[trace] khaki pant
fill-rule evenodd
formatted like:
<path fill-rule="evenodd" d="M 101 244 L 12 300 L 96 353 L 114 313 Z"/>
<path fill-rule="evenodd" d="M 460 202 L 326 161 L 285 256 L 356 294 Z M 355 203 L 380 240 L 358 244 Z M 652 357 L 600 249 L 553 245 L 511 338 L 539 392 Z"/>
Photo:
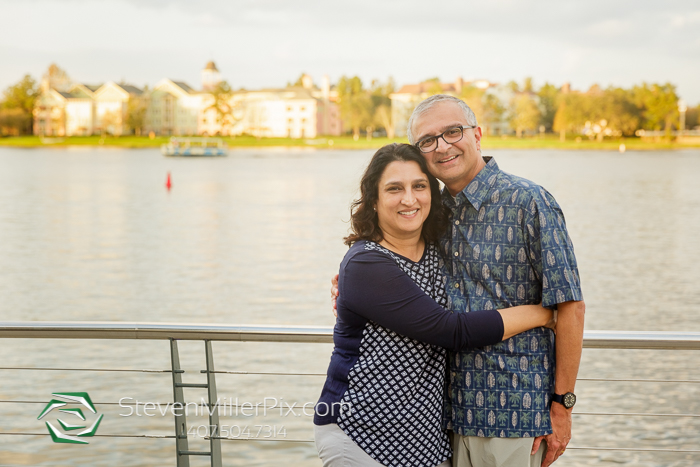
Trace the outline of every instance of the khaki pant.
<path fill-rule="evenodd" d="M 383 467 L 382 464 L 378 463 L 361 448 L 335 424 L 327 424 L 329 425 L 315 426 L 315 436 L 316 446 L 324 467 Z M 450 461 L 448 460 L 436 467 L 450 467 Z M 422 467 L 433 467 L 431 466 L 419 466 Z"/>
<path fill-rule="evenodd" d="M 500 438 L 466 437 L 455 433 L 452 437 L 452 445 L 454 452 L 452 462 L 453 467 L 540 467 L 546 452 L 546 443 L 544 440 L 535 455 L 530 455 L 535 438 Z"/>

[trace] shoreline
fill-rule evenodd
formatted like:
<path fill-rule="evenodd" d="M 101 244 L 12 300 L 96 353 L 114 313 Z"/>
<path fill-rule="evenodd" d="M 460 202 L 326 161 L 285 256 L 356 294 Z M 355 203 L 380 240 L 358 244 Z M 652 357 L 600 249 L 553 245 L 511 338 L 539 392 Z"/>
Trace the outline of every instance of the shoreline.
<path fill-rule="evenodd" d="M 557 135 L 548 135 L 543 138 L 539 137 L 524 138 L 491 136 L 482 138 L 482 149 L 533 149 L 582 150 L 596 150 L 619 151 L 620 145 L 624 144 L 627 150 L 638 151 L 661 150 L 674 150 L 700 148 L 700 138 L 696 141 L 651 141 L 633 138 L 598 141 L 583 140 L 577 141 L 573 139 L 562 142 Z M 19 148 L 34 148 L 101 147 L 132 149 L 158 148 L 169 141 L 170 137 L 158 137 L 151 139 L 147 136 L 100 137 L 94 136 L 56 138 L 41 138 L 37 136 L 0 137 L 0 147 Z M 321 137 L 312 139 L 266 138 L 259 139 L 249 136 L 242 136 L 234 138 L 223 138 L 230 149 L 245 148 L 304 148 L 340 150 L 363 149 L 377 149 L 389 143 L 408 143 L 407 138 L 373 138 L 369 140 L 362 138 L 356 141 L 350 136 L 332 137 Z"/>

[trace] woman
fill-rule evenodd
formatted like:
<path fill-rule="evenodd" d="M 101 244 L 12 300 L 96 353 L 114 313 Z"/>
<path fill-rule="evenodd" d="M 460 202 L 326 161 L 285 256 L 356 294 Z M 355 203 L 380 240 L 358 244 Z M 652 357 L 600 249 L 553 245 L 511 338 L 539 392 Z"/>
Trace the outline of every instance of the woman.
<path fill-rule="evenodd" d="M 442 427 L 442 410 L 445 379 L 446 349 L 457 351 L 463 348 L 491 345 L 531 328 L 547 325 L 553 313 L 537 305 L 520 306 L 504 310 L 488 310 L 453 313 L 444 309 L 447 304 L 436 241 L 447 226 L 447 215 L 441 202 L 438 181 L 429 174 L 424 158 L 413 146 L 402 144 L 391 144 L 380 149 L 373 157 L 362 178 L 360 199 L 353 203 L 351 222 L 352 233 L 344 240 L 351 247 L 341 263 L 333 352 L 325 384 L 314 416 L 316 444 L 324 466 L 449 466 L 451 453 L 448 437 Z"/>

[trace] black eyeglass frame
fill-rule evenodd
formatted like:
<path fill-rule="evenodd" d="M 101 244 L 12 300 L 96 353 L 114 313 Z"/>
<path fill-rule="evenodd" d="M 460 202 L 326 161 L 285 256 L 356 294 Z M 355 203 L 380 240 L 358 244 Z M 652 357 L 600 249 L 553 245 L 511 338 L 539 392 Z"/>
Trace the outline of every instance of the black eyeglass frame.
<path fill-rule="evenodd" d="M 438 135 L 434 136 L 428 136 L 415 143 L 414 146 L 422 153 L 429 153 L 435 151 L 439 145 L 439 138 L 442 138 L 446 144 L 453 144 L 459 142 L 463 138 L 464 134 L 464 130 L 476 128 L 479 125 L 474 125 L 472 126 L 457 126 L 449 128 L 442 133 Z M 461 136 L 456 140 L 452 142 L 447 141 L 444 135 L 449 132 L 457 128 L 461 128 Z M 420 146 L 421 143 L 431 138 L 435 138 L 436 142 L 435 148 L 428 150 L 423 150 Z"/>

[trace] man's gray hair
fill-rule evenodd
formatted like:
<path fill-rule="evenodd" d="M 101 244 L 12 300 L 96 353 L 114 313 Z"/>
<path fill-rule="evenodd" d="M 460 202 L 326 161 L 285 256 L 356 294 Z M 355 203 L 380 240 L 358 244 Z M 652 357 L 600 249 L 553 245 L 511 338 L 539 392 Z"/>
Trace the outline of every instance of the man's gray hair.
<path fill-rule="evenodd" d="M 421 102 L 413 111 L 408 122 L 407 135 L 410 143 L 415 145 L 415 136 L 412 131 L 414 121 L 429 110 L 434 106 L 442 102 L 452 102 L 459 105 L 464 114 L 467 124 L 471 126 L 476 126 L 478 125 L 476 117 L 471 108 L 462 100 L 454 96 L 443 94 L 438 94 L 430 97 Z"/>

